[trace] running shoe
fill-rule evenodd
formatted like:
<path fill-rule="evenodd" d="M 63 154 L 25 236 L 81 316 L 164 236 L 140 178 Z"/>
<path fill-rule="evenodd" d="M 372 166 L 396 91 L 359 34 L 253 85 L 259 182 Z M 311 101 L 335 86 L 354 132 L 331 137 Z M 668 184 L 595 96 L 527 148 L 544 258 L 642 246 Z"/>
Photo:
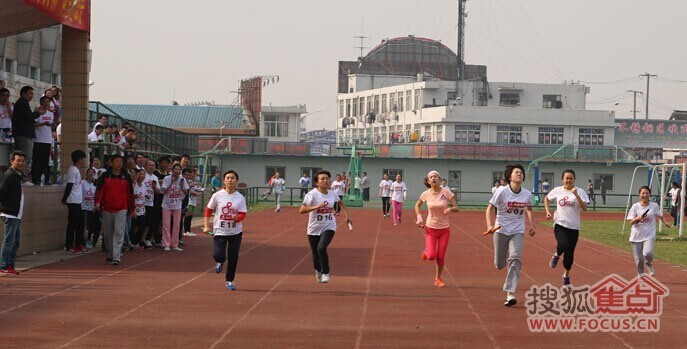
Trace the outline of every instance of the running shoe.
<path fill-rule="evenodd" d="M 79 252 L 84 252 L 84 253 L 89 251 L 89 249 L 85 246 L 82 245 L 77 248 L 81 251 Z"/>
<path fill-rule="evenodd" d="M 9 266 L 7 269 L 9 273 L 17 275 L 19 275 L 19 272 L 13 267 L 15 266 Z"/>
<path fill-rule="evenodd" d="M 5 274 L 10 274 L 11 272 L 10 273 L 9 268 L 1 268 L 0 271 L 0 273 Z"/>
<path fill-rule="evenodd" d="M 517 300 L 514 295 L 508 294 L 505 300 L 504 305 L 510 307 L 516 304 L 517 304 Z"/>
<path fill-rule="evenodd" d="M 421 254 L 421 259 L 424 260 L 428 260 L 428 255 L 427 257 L 426 251 L 423 251 Z"/>
<path fill-rule="evenodd" d="M 164 251 L 167 252 L 171 251 L 170 247 L 164 247 Z"/>
<path fill-rule="evenodd" d="M 330 279 L 330 275 L 328 274 L 322 274 L 320 281 L 322 283 L 329 283 Z"/>
<path fill-rule="evenodd" d="M 153 247 L 153 245 L 151 241 L 150 240 L 146 240 L 144 243 L 146 249 L 154 248 Z"/>
<path fill-rule="evenodd" d="M 187 236 L 194 237 L 198 235 L 192 232 L 188 231 L 187 233 L 186 231 L 184 235 Z"/>
<path fill-rule="evenodd" d="M 232 291 L 236 290 L 236 287 L 234 283 L 230 281 L 226 281 L 226 287 L 227 289 Z"/>
<path fill-rule="evenodd" d="M 653 277 L 655 274 L 655 268 L 651 265 L 647 264 L 646 266 L 649 272 L 649 275 Z"/>
<path fill-rule="evenodd" d="M 113 259 L 111 258 L 106 258 L 106 262 L 107 264 L 111 264 L 113 261 Z"/>
<path fill-rule="evenodd" d="M 179 240 L 179 245 L 184 246 L 185 246 L 185 242 L 183 240 Z"/>
<path fill-rule="evenodd" d="M 646 277 L 648 275 L 645 273 L 639 273 L 638 276 L 640 278 Z"/>
<path fill-rule="evenodd" d="M 444 282 L 439 278 L 436 278 L 434 284 L 436 287 L 441 288 L 445 287 L 446 286 Z"/>
<path fill-rule="evenodd" d="M 86 243 L 86 248 L 91 249 L 89 248 L 93 248 L 93 243 L 92 238 L 89 238 L 87 242 Z"/>
<path fill-rule="evenodd" d="M 183 249 L 178 247 L 174 247 L 170 249 L 177 252 L 182 252 L 183 250 Z"/>
<path fill-rule="evenodd" d="M 321 281 L 323 274 L 319 271 L 315 271 L 316 278 L 317 282 L 321 282 Z"/>
<path fill-rule="evenodd" d="M 219 273 L 221 272 L 223 267 L 223 263 L 216 263 L 215 267 L 214 269 L 215 273 Z"/>
<path fill-rule="evenodd" d="M 67 249 L 67 253 L 72 254 L 77 254 L 81 253 L 81 250 L 75 247 L 71 247 Z"/>
<path fill-rule="evenodd" d="M 116 266 L 120 265 L 121 261 L 120 263 L 120 260 L 113 260 L 112 263 L 112 265 L 116 265 Z"/>
<path fill-rule="evenodd" d="M 551 268 L 555 268 L 556 267 L 560 257 L 559 256 L 554 254 L 551 259 L 549 263 L 549 265 Z"/>
<path fill-rule="evenodd" d="M 570 277 L 563 276 L 563 287 L 567 287 L 568 288 L 572 286 L 570 282 Z"/>

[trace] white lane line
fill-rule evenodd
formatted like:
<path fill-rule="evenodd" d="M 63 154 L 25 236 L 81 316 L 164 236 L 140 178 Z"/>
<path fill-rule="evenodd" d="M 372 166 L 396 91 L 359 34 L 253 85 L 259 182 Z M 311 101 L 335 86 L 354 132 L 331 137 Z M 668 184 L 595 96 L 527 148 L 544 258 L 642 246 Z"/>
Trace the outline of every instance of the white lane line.
<path fill-rule="evenodd" d="M 378 224 L 370 265 L 368 272 L 368 277 L 366 281 L 366 287 L 365 296 L 363 302 L 363 306 L 359 324 L 357 332 L 357 337 L 355 345 L 355 348 L 360 348 L 362 340 L 363 335 L 363 331 L 368 308 L 368 301 L 371 287 L 372 277 L 376 256 L 379 237 L 381 226 L 381 219 L 378 219 Z"/>

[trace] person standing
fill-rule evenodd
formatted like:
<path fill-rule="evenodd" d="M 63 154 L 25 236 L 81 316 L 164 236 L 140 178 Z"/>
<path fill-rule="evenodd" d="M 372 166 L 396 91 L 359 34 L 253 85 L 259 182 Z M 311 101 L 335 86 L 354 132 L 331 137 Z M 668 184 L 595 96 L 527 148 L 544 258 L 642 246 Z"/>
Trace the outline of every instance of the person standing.
<path fill-rule="evenodd" d="M 334 203 L 338 204 L 339 209 L 343 209 L 347 223 L 351 226 L 351 222 L 345 205 L 338 194 L 330 189 L 330 172 L 326 171 L 319 171 L 315 176 L 315 189 L 307 193 L 299 210 L 300 214 L 309 213 L 307 233 L 310 247 L 312 252 L 314 269 L 317 282 L 324 283 L 330 283 L 330 269 L 327 248 L 332 241 L 334 237 L 337 225 L 334 215 Z"/>
<path fill-rule="evenodd" d="M 307 192 L 308 192 L 308 188 L 310 187 L 310 178 L 309 178 L 307 173 L 304 173 L 302 177 L 299 180 L 299 185 L 301 186 L 300 195 L 300 199 L 302 200 Z"/>
<path fill-rule="evenodd" d="M 662 212 L 657 204 L 650 201 L 651 191 L 648 186 L 642 186 L 639 190 L 639 195 L 640 201 L 636 203 L 630 208 L 627 218 L 631 225 L 631 232 L 629 240 L 631 242 L 636 269 L 639 277 L 645 276 L 645 264 L 650 276 L 655 276 L 655 269 L 653 265 L 654 252 L 656 233 L 656 222 L 658 218 L 668 229 L 671 225 L 666 223 Z"/>
<path fill-rule="evenodd" d="M 341 176 L 337 174 L 335 178 L 335 181 L 331 182 L 331 190 L 339 199 L 339 200 L 333 203 L 334 210 L 336 215 L 339 215 L 340 213 L 341 208 L 339 204 L 339 201 L 343 201 L 344 192 L 345 188 L 345 183 L 342 179 L 341 181 Z"/>
<path fill-rule="evenodd" d="M 577 242 L 579 237 L 580 221 L 580 211 L 586 211 L 589 199 L 583 189 L 575 186 L 575 172 L 571 169 L 567 169 L 563 171 L 562 178 L 563 185 L 556 187 L 544 197 L 544 203 L 547 221 L 553 218 L 554 224 L 554 235 L 557 242 L 556 250 L 553 255 L 549 263 L 550 268 L 555 268 L 561 255 L 563 255 L 563 264 L 564 268 L 563 279 L 563 287 L 570 287 L 570 273 L 574 260 L 574 255 Z M 553 215 L 550 210 L 550 200 L 556 201 L 556 209 Z"/>
<path fill-rule="evenodd" d="M 543 194 L 544 198 L 546 195 L 550 190 L 551 185 L 549 182 L 548 178 L 545 178 L 541 185 L 541 190 L 544 195 Z M 541 199 L 542 197 L 543 196 L 538 197 Z"/>
<path fill-rule="evenodd" d="M 133 177 L 135 179 L 133 187 L 135 211 L 136 215 L 132 220 L 130 234 L 131 243 L 135 250 L 140 250 L 145 248 L 146 220 L 145 215 L 146 211 L 145 200 L 146 202 L 147 188 L 145 182 L 146 177 L 146 172 L 142 169 L 135 168 Z"/>
<path fill-rule="evenodd" d="M 602 197 L 602 201 L 605 206 L 606 204 L 606 197 L 607 187 L 605 182 L 605 178 L 602 176 L 600 179 L 600 193 Z"/>
<path fill-rule="evenodd" d="M 76 150 L 71 153 L 72 166 L 69 167 L 67 174 L 65 190 L 61 202 L 68 206 L 68 221 L 66 231 L 66 248 L 68 253 L 76 253 L 87 252 L 88 250 L 84 245 L 84 216 L 82 210 L 83 197 L 81 171 L 80 169 L 86 166 L 86 154 L 81 150 Z"/>
<path fill-rule="evenodd" d="M 0 142 L 12 142 L 12 119 L 12 104 L 10 101 L 10 91 L 6 88 L 2 87 L 0 90 Z"/>
<path fill-rule="evenodd" d="M 24 153 L 28 164 L 25 163 L 23 170 L 25 177 L 28 172 L 30 162 L 33 157 L 33 140 L 36 136 L 36 129 L 35 120 L 41 115 L 48 111 L 41 104 L 36 112 L 32 112 L 29 103 L 34 99 L 34 91 L 32 87 L 28 86 L 24 86 L 20 91 L 20 98 L 15 102 L 12 117 L 12 130 L 16 149 Z"/>
<path fill-rule="evenodd" d="M 389 180 L 388 174 L 385 173 L 382 180 L 379 185 L 379 190 L 378 197 L 381 197 L 382 201 L 383 218 L 387 218 L 389 215 L 390 204 L 391 192 L 391 187 L 392 181 Z"/>
<path fill-rule="evenodd" d="M 362 180 L 359 174 L 356 174 L 354 180 L 354 193 L 356 198 L 361 198 L 362 190 L 362 186 L 361 188 L 362 182 Z"/>
<path fill-rule="evenodd" d="M 82 196 L 83 200 L 81 206 L 86 222 L 86 228 L 88 232 L 86 242 L 86 248 L 89 249 L 94 247 L 100 236 L 101 224 L 99 212 L 94 211 L 96 187 L 94 183 L 95 174 L 96 172 L 94 168 L 88 168 L 85 174 L 85 178 L 82 182 Z"/>
<path fill-rule="evenodd" d="M 275 196 L 275 212 L 279 212 L 281 207 L 281 200 L 283 193 L 285 189 L 285 180 L 280 177 L 280 173 L 276 172 L 272 181 L 271 188 L 272 186 Z"/>
<path fill-rule="evenodd" d="M 368 177 L 366 172 L 363 172 L 362 182 L 363 196 L 363 201 L 365 201 L 369 202 L 370 198 L 370 181 Z"/>
<path fill-rule="evenodd" d="M 164 250 L 168 252 L 172 250 L 179 252 L 184 251 L 179 246 L 179 234 L 173 228 L 179 229 L 178 225 L 181 223 L 181 215 L 182 201 L 189 189 L 188 183 L 186 182 L 185 178 L 181 176 L 181 165 L 175 164 L 172 168 L 172 174 L 165 177 L 159 191 L 163 194 L 162 211 L 162 238 Z"/>
<path fill-rule="evenodd" d="M 403 203 L 407 196 L 407 187 L 400 174 L 396 174 L 396 181 L 391 184 L 390 189 L 392 194 L 391 198 L 393 210 L 393 220 L 395 226 L 401 223 L 401 219 L 403 208 Z"/>
<path fill-rule="evenodd" d="M 1 252 L 0 273 L 5 273 L 19 275 L 15 268 L 15 262 L 21 239 L 21 220 L 23 215 L 24 203 L 24 196 L 22 186 L 22 172 L 24 168 L 26 156 L 23 152 L 17 150 L 10 153 L 10 166 L 0 178 L 0 219 L 4 224 L 4 235 Z"/>
<path fill-rule="evenodd" d="M 671 184 L 671 188 L 668 195 L 670 199 L 671 209 L 670 213 L 674 221 L 672 226 L 679 227 L 679 210 L 681 190 L 680 185 L 674 180 Z"/>
<path fill-rule="evenodd" d="M 433 261 L 436 257 L 436 269 L 434 285 L 439 288 L 446 287 L 441 278 L 445 263 L 445 257 L 450 236 L 450 228 L 448 215 L 452 212 L 458 212 L 459 208 L 457 204 L 455 194 L 448 189 L 440 186 L 441 177 L 438 171 L 432 170 L 428 174 L 424 181 L 425 186 L 430 188 L 422 193 L 415 206 L 415 211 L 417 218 L 416 223 L 420 228 L 424 228 L 425 242 L 425 248 L 421 255 L 421 259 Z M 426 202 L 428 211 L 426 223 L 423 223 L 423 218 L 420 212 L 421 206 Z"/>
<path fill-rule="evenodd" d="M 242 239 L 243 224 L 247 211 L 245 199 L 236 189 L 239 178 L 238 173 L 230 169 L 223 175 L 225 188 L 213 194 L 207 205 L 204 216 L 204 226 L 203 231 L 213 236 L 213 257 L 216 263 L 215 268 L 215 273 L 220 273 L 222 269 L 224 262 L 228 260 L 225 278 L 225 285 L 227 289 L 232 291 L 237 289 L 234 283 L 236 269 L 239 257 L 239 251 Z M 210 234 L 209 221 L 214 214 L 212 235 Z"/>
<path fill-rule="evenodd" d="M 595 204 L 594 186 L 592 180 L 590 179 L 588 179 L 587 188 L 587 193 L 590 200 Z"/>
<path fill-rule="evenodd" d="M 221 171 L 217 170 L 211 181 L 212 193 L 214 193 L 220 190 L 221 190 L 222 185 L 221 176 Z"/>
<path fill-rule="evenodd" d="M 32 165 L 31 171 L 32 181 L 34 185 L 39 185 L 43 184 L 50 185 L 50 168 L 49 164 L 51 148 L 53 141 L 52 133 L 53 113 L 49 111 L 50 105 L 50 97 L 41 97 L 40 100 L 39 116 L 35 119 L 35 136 L 33 142 L 33 149 L 31 165 Z M 43 176 L 43 182 L 40 181 Z"/>
<path fill-rule="evenodd" d="M 133 191 L 133 184 L 130 176 L 123 168 L 123 159 L 121 155 L 116 154 L 111 157 L 111 168 L 98 178 L 96 191 L 95 206 L 95 211 L 102 211 L 103 242 L 107 255 L 106 262 L 115 265 L 120 265 L 121 261 L 121 254 L 126 227 L 127 213 L 132 217 L 135 217 L 135 211 Z"/>
<path fill-rule="evenodd" d="M 164 194 L 159 189 L 161 187 L 164 180 L 169 174 L 171 162 L 171 158 L 167 156 L 161 156 L 158 161 L 158 168 L 153 173 L 157 180 L 157 184 L 155 190 L 153 209 L 151 213 L 150 221 L 155 225 L 151 227 L 149 226 L 148 236 L 154 241 L 154 247 L 164 247 L 162 243 L 161 225 L 162 223 L 162 206 L 164 198 Z"/>
<path fill-rule="evenodd" d="M 532 198 L 531 192 L 521 186 L 525 178 L 525 170 L 520 164 L 506 166 L 504 174 L 507 185 L 500 188 L 490 200 L 486 210 L 487 231 L 494 231 L 494 227 L 500 227 L 493 235 L 494 251 L 494 266 L 500 270 L 507 266 L 508 270 L 503 289 L 507 293 L 504 305 L 509 307 L 515 305 L 517 301 L 515 294 L 517 288 L 521 266 L 521 258 L 525 228 L 525 213 L 530 224 L 529 235 L 535 236 L 535 227 L 531 204 Z M 495 225 L 492 222 L 492 211 L 497 208 Z"/>

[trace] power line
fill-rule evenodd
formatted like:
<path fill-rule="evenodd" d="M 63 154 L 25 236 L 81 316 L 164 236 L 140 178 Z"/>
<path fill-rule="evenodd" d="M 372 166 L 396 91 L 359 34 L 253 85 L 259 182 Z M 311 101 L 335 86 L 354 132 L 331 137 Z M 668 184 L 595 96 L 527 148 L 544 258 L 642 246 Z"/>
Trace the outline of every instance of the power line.
<path fill-rule="evenodd" d="M 617 80 L 605 81 L 591 81 L 577 80 L 580 82 L 585 84 L 596 85 L 601 85 L 620 84 L 630 82 L 640 81 L 641 79 L 642 78 L 638 77 L 635 76 Z"/>

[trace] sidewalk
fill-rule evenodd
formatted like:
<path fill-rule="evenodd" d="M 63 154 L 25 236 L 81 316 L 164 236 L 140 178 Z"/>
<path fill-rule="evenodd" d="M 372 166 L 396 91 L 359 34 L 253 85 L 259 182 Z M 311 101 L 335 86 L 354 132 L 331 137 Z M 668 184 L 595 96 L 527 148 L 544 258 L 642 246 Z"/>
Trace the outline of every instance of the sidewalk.
<path fill-rule="evenodd" d="M 16 269 L 20 274 L 28 270 L 46 265 L 65 261 L 73 258 L 77 258 L 92 253 L 98 253 L 101 251 L 100 244 L 95 246 L 88 252 L 76 254 L 68 254 L 64 248 L 57 250 L 36 253 L 20 256 L 17 259 Z M 201 227 L 203 224 L 203 217 L 194 217 L 192 224 L 192 228 Z M 0 277 L 11 276 L 13 274 L 0 274 Z"/>

